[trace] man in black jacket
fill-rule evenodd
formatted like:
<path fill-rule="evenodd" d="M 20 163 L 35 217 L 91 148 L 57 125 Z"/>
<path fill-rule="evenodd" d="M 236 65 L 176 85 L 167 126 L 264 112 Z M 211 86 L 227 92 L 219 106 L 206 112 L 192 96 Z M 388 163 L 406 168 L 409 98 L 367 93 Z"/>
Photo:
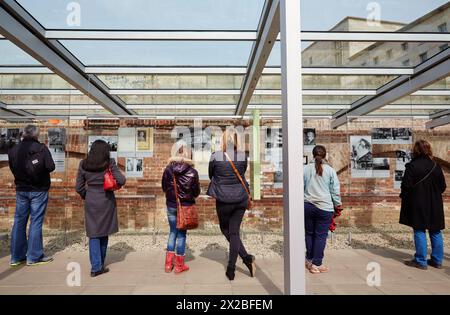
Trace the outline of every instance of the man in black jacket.
<path fill-rule="evenodd" d="M 39 133 L 39 129 L 33 125 L 27 125 L 23 132 L 23 140 L 8 152 L 10 168 L 15 177 L 16 193 L 16 206 L 14 222 L 11 234 L 11 267 L 16 267 L 26 262 L 28 266 L 44 264 L 52 261 L 53 258 L 44 256 L 43 251 L 42 227 L 48 202 L 48 192 L 50 188 L 50 173 L 55 170 L 55 165 L 51 155 L 47 147 L 38 141 Z M 29 216 L 31 217 L 29 229 L 28 239 L 27 241 L 26 229 Z"/>

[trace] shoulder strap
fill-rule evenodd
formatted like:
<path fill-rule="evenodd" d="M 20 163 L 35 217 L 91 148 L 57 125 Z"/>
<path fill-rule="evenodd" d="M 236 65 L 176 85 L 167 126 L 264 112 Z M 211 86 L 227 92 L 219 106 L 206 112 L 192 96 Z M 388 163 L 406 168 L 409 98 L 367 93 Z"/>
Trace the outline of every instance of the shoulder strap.
<path fill-rule="evenodd" d="M 234 171 L 236 175 L 240 181 L 246 192 L 249 196 L 250 198 L 250 193 L 246 185 L 245 184 L 244 180 L 242 178 L 233 162 L 229 156 L 225 151 L 224 153 L 225 155 L 230 164 Z"/>
<path fill-rule="evenodd" d="M 174 191 L 176 198 L 177 205 L 180 209 L 181 208 L 181 204 L 178 193 L 176 178 L 175 174 L 173 172 L 173 179 L 174 187 Z"/>
<path fill-rule="evenodd" d="M 435 161 L 434 164 L 434 165 L 430 172 L 419 181 L 417 183 L 413 185 L 413 189 L 414 188 L 419 184 L 428 178 L 432 173 L 436 167 L 437 165 Z"/>

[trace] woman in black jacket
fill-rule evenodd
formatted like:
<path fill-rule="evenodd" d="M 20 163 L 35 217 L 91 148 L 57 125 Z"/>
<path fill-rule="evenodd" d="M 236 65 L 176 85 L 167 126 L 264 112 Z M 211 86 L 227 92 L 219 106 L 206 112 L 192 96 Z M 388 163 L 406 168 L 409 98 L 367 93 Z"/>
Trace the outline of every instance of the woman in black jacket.
<path fill-rule="evenodd" d="M 218 216 L 221 231 L 229 242 L 229 259 L 226 274 L 229 280 L 233 280 L 235 276 L 235 267 L 238 255 L 243 259 L 243 262 L 249 270 L 252 277 L 254 276 L 255 270 L 254 256 L 248 254 L 240 238 L 240 226 L 248 204 L 249 198 L 248 192 L 250 187 L 245 179 L 245 174 L 247 167 L 247 158 L 245 152 L 238 151 L 238 137 L 235 129 L 227 129 L 222 136 L 221 141 L 221 150 L 213 153 L 209 163 L 209 176 L 211 180 L 207 194 L 216 199 L 216 209 Z M 229 160 L 229 157 L 239 173 L 247 188 L 245 189 Z"/>
<path fill-rule="evenodd" d="M 444 254 L 443 239 L 441 230 L 445 229 L 445 221 L 442 195 L 446 189 L 446 183 L 441 167 L 434 161 L 431 146 L 426 140 L 420 140 L 415 143 L 413 150 L 413 160 L 407 164 L 401 186 L 401 192 L 400 196 L 402 200 L 400 216 L 400 223 L 414 228 L 414 239 L 416 252 L 413 260 L 404 262 L 406 265 L 422 269 L 427 269 L 427 265 L 442 269 L 442 262 Z M 427 248 L 426 231 L 428 229 L 432 248 L 431 259 L 427 260 Z"/>
<path fill-rule="evenodd" d="M 80 162 L 76 183 L 76 190 L 85 202 L 85 220 L 86 232 L 89 239 L 89 251 L 91 266 L 91 276 L 94 277 L 109 271 L 105 266 L 105 260 L 108 243 L 108 236 L 118 232 L 118 222 L 116 201 L 114 191 L 104 191 L 104 174 L 109 167 L 119 187 L 125 185 L 126 179 L 117 166 L 114 159 L 110 159 L 110 147 L 104 140 L 96 140 L 93 144 L 86 159 Z"/>
<path fill-rule="evenodd" d="M 190 158 L 190 152 L 185 143 L 181 142 L 177 144 L 178 148 L 175 155 L 170 158 L 162 177 L 162 188 L 166 196 L 167 213 L 170 230 L 167 247 L 165 263 L 165 271 L 170 273 L 173 269 L 176 274 L 189 270 L 189 266 L 185 265 L 186 230 L 181 230 L 177 229 L 177 201 L 174 186 L 174 177 L 177 184 L 177 189 L 180 202 L 183 206 L 187 206 L 195 204 L 195 198 L 199 196 L 200 192 L 199 178 L 198 173 L 194 168 L 194 164 Z M 175 269 L 174 266 L 174 257 L 175 259 Z"/>

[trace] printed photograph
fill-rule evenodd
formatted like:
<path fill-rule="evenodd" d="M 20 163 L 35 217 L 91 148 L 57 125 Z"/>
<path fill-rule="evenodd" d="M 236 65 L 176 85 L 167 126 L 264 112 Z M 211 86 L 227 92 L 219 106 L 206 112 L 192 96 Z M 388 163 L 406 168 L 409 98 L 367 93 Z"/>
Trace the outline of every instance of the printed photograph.
<path fill-rule="evenodd" d="M 352 169 L 359 170 L 367 170 L 372 169 L 373 163 L 372 149 L 371 136 L 351 136 L 350 139 L 351 151 L 351 155 Z"/>
<path fill-rule="evenodd" d="M 310 145 L 314 146 L 316 143 L 316 130 L 312 128 L 305 128 L 303 131 L 303 142 L 305 146 Z"/>

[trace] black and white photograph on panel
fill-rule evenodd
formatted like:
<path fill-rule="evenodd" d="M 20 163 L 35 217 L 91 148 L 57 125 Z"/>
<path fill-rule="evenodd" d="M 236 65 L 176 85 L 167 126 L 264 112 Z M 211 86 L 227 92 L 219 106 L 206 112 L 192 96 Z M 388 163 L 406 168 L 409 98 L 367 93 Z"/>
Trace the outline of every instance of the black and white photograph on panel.
<path fill-rule="evenodd" d="M 373 128 L 372 131 L 372 143 L 375 144 L 391 144 L 393 139 L 393 137 L 392 128 Z"/>
<path fill-rule="evenodd" d="M 20 130 L 17 128 L 0 128 L 0 161 L 7 161 L 8 159 L 8 151 L 13 147 L 20 142 Z"/>
<path fill-rule="evenodd" d="M 281 188 L 283 182 L 282 149 L 282 129 L 277 127 L 267 127 L 266 131 L 265 154 L 266 160 L 269 164 L 269 168 L 272 173 L 273 171 L 274 188 Z"/>
<path fill-rule="evenodd" d="M 311 153 L 313 149 L 316 144 L 316 130 L 313 128 L 304 128 L 303 131 L 303 136 L 304 152 Z"/>
<path fill-rule="evenodd" d="M 65 172 L 65 157 L 66 133 L 66 129 L 62 128 L 49 128 L 48 131 L 48 146 L 53 158 L 55 165 L 55 172 Z"/>
<path fill-rule="evenodd" d="M 390 175 L 390 169 L 389 158 L 373 158 L 373 166 L 372 177 L 377 178 L 388 178 Z"/>
<path fill-rule="evenodd" d="M 368 178 L 372 177 L 373 162 L 372 147 L 371 136 L 350 136 L 350 149 L 351 169 L 351 173 L 352 177 L 357 178 Z"/>
<path fill-rule="evenodd" d="M 412 160 L 412 152 L 408 150 L 396 150 L 396 164 L 395 168 L 394 187 L 395 189 L 399 189 L 401 187 L 401 183 L 404 171 L 405 171 L 406 165 L 408 163 Z"/>
<path fill-rule="evenodd" d="M 410 128 L 393 128 L 392 132 L 393 138 L 392 143 L 395 144 L 412 144 L 412 129 Z"/>
<path fill-rule="evenodd" d="M 88 151 L 90 151 L 92 144 L 97 140 L 102 140 L 106 142 L 109 145 L 111 158 L 115 159 L 117 164 L 117 158 L 118 140 L 118 136 L 105 136 L 95 135 L 91 135 L 89 136 L 88 137 Z"/>
<path fill-rule="evenodd" d="M 143 165 L 144 161 L 143 158 L 126 158 L 125 169 L 127 178 L 128 177 L 134 177 L 136 178 L 143 177 Z"/>

